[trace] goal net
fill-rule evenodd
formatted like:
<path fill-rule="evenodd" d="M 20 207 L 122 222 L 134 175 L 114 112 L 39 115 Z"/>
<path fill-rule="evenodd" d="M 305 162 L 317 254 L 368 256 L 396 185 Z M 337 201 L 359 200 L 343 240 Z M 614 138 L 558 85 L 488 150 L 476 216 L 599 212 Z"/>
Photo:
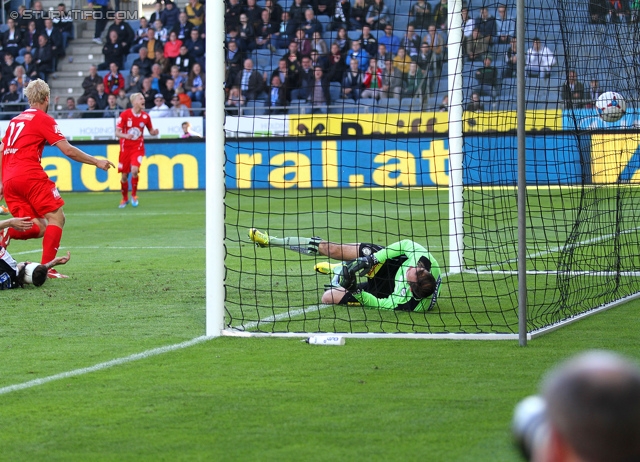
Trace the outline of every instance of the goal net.
<path fill-rule="evenodd" d="M 640 290 L 638 239 L 640 204 L 636 182 L 638 134 L 634 131 L 637 78 L 638 24 L 632 11 L 609 12 L 606 1 L 598 17 L 590 3 L 573 0 L 538 0 L 526 2 L 525 57 L 516 54 L 515 2 L 423 2 L 400 0 L 385 2 L 351 2 L 349 12 L 333 10 L 335 2 L 313 4 L 250 0 L 236 19 L 227 8 L 225 181 L 226 271 L 225 327 L 228 333 L 285 334 L 328 332 L 359 334 L 516 334 L 518 330 L 518 251 L 516 61 L 526 59 L 526 185 L 527 269 L 527 330 L 537 332 L 632 296 Z M 323 294 L 337 282 L 334 274 L 319 274 L 314 267 L 321 262 L 339 263 L 342 259 L 301 253 L 290 247 L 306 249 L 314 236 L 333 243 L 369 243 L 384 247 L 407 239 L 425 247 L 442 271 L 437 302 L 427 312 L 384 309 L 354 303 L 347 305 L 322 303 Z M 616 123 L 606 123 L 598 117 L 593 100 L 604 90 L 620 92 L 627 100 L 627 115 Z M 259 248 L 248 236 L 253 227 L 276 239 Z M 286 28 L 287 21 L 299 21 L 296 27 Z"/>

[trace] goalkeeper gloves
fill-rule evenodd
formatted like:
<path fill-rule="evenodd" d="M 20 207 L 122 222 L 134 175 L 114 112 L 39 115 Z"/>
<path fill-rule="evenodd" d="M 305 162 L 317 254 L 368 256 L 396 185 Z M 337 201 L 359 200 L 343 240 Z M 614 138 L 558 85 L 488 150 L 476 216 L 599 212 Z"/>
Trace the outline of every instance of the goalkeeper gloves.
<path fill-rule="evenodd" d="M 348 291 L 353 291 L 357 289 L 356 278 L 355 273 L 351 272 L 348 265 L 343 265 L 341 270 L 338 276 L 338 284 L 342 287 Z"/>
<path fill-rule="evenodd" d="M 360 276 L 366 275 L 375 265 L 379 263 L 375 255 L 369 255 L 371 256 L 360 257 L 355 260 L 351 261 L 347 266 L 348 270 L 354 278 L 357 272 L 360 271 Z"/>

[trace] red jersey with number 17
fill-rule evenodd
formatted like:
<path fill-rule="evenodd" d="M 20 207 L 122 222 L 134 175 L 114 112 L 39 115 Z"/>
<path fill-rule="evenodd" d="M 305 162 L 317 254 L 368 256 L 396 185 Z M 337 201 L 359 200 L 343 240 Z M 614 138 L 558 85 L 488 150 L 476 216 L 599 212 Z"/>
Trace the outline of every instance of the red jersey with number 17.
<path fill-rule="evenodd" d="M 11 120 L 2 139 L 3 144 L 2 161 L 2 181 L 6 182 L 15 177 L 27 177 L 31 179 L 49 179 L 41 164 L 42 153 L 46 142 L 53 145 L 65 139 L 53 117 L 38 109 L 31 108 L 26 110 Z"/>
<path fill-rule="evenodd" d="M 128 109 L 122 112 L 116 123 L 116 127 L 121 129 L 122 133 L 127 134 L 132 134 L 133 136 L 132 140 L 120 138 L 120 147 L 121 151 L 144 151 L 144 137 L 143 137 L 145 125 L 149 131 L 153 130 L 150 116 L 145 111 L 141 111 L 137 116 L 132 109 Z"/>

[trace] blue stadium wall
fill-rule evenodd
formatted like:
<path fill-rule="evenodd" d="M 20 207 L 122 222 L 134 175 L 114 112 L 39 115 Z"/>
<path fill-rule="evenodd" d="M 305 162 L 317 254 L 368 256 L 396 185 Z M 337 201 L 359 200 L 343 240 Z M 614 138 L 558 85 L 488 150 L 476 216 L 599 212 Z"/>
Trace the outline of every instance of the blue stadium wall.
<path fill-rule="evenodd" d="M 227 143 L 226 186 L 231 189 L 266 188 L 383 187 L 448 186 L 448 139 L 432 135 L 425 137 L 306 139 L 289 137 L 280 139 L 237 139 Z M 527 183 L 534 185 L 552 185 L 590 183 L 640 182 L 640 154 L 638 134 L 592 134 L 578 138 L 556 133 L 527 136 Z M 146 142 L 147 157 L 141 167 L 140 190 L 205 189 L 205 142 L 181 141 Z M 465 185 L 515 185 L 517 177 L 516 136 L 512 134 L 465 136 L 464 181 Z M 60 153 L 57 148 L 45 147 L 42 163 L 61 191 L 120 191 L 119 174 L 113 168 L 107 173 L 90 166 L 73 162 Z M 119 148 L 117 143 L 76 143 L 89 154 L 107 158 L 117 165 Z"/>

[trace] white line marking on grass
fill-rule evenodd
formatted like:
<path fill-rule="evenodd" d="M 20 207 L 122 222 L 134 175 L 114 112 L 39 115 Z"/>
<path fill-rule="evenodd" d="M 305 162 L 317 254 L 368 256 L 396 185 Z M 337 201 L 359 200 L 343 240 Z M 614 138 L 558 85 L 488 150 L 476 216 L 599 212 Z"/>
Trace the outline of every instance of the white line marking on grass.
<path fill-rule="evenodd" d="M 143 359 L 192 346 L 214 338 L 214 337 L 201 336 L 185 342 L 152 349 L 143 352 L 101 363 L 88 367 L 61 373 L 42 378 L 36 379 L 19 384 L 7 386 L 0 389 L 0 395 L 45 384 L 52 381 L 69 378 L 94 372 L 135 361 Z"/>
<path fill-rule="evenodd" d="M 192 249 L 195 250 L 206 249 L 206 246 L 78 246 L 66 247 L 62 246 L 58 250 L 76 250 L 80 249 L 97 250 L 170 250 L 174 249 L 179 250 L 188 250 Z M 12 255 L 22 255 L 36 253 L 40 253 L 43 249 L 34 249 L 36 250 L 31 250 L 19 252 L 11 252 Z"/>
<path fill-rule="evenodd" d="M 270 316 L 265 318 L 242 325 L 235 326 L 233 329 L 244 330 L 251 329 L 256 327 L 262 323 L 271 323 L 279 321 L 285 319 L 289 319 L 294 316 L 305 314 L 309 312 L 315 311 L 319 311 L 325 308 L 329 307 L 334 305 L 324 304 L 320 304 L 318 305 L 312 305 L 306 308 L 289 311 L 275 315 Z"/>

